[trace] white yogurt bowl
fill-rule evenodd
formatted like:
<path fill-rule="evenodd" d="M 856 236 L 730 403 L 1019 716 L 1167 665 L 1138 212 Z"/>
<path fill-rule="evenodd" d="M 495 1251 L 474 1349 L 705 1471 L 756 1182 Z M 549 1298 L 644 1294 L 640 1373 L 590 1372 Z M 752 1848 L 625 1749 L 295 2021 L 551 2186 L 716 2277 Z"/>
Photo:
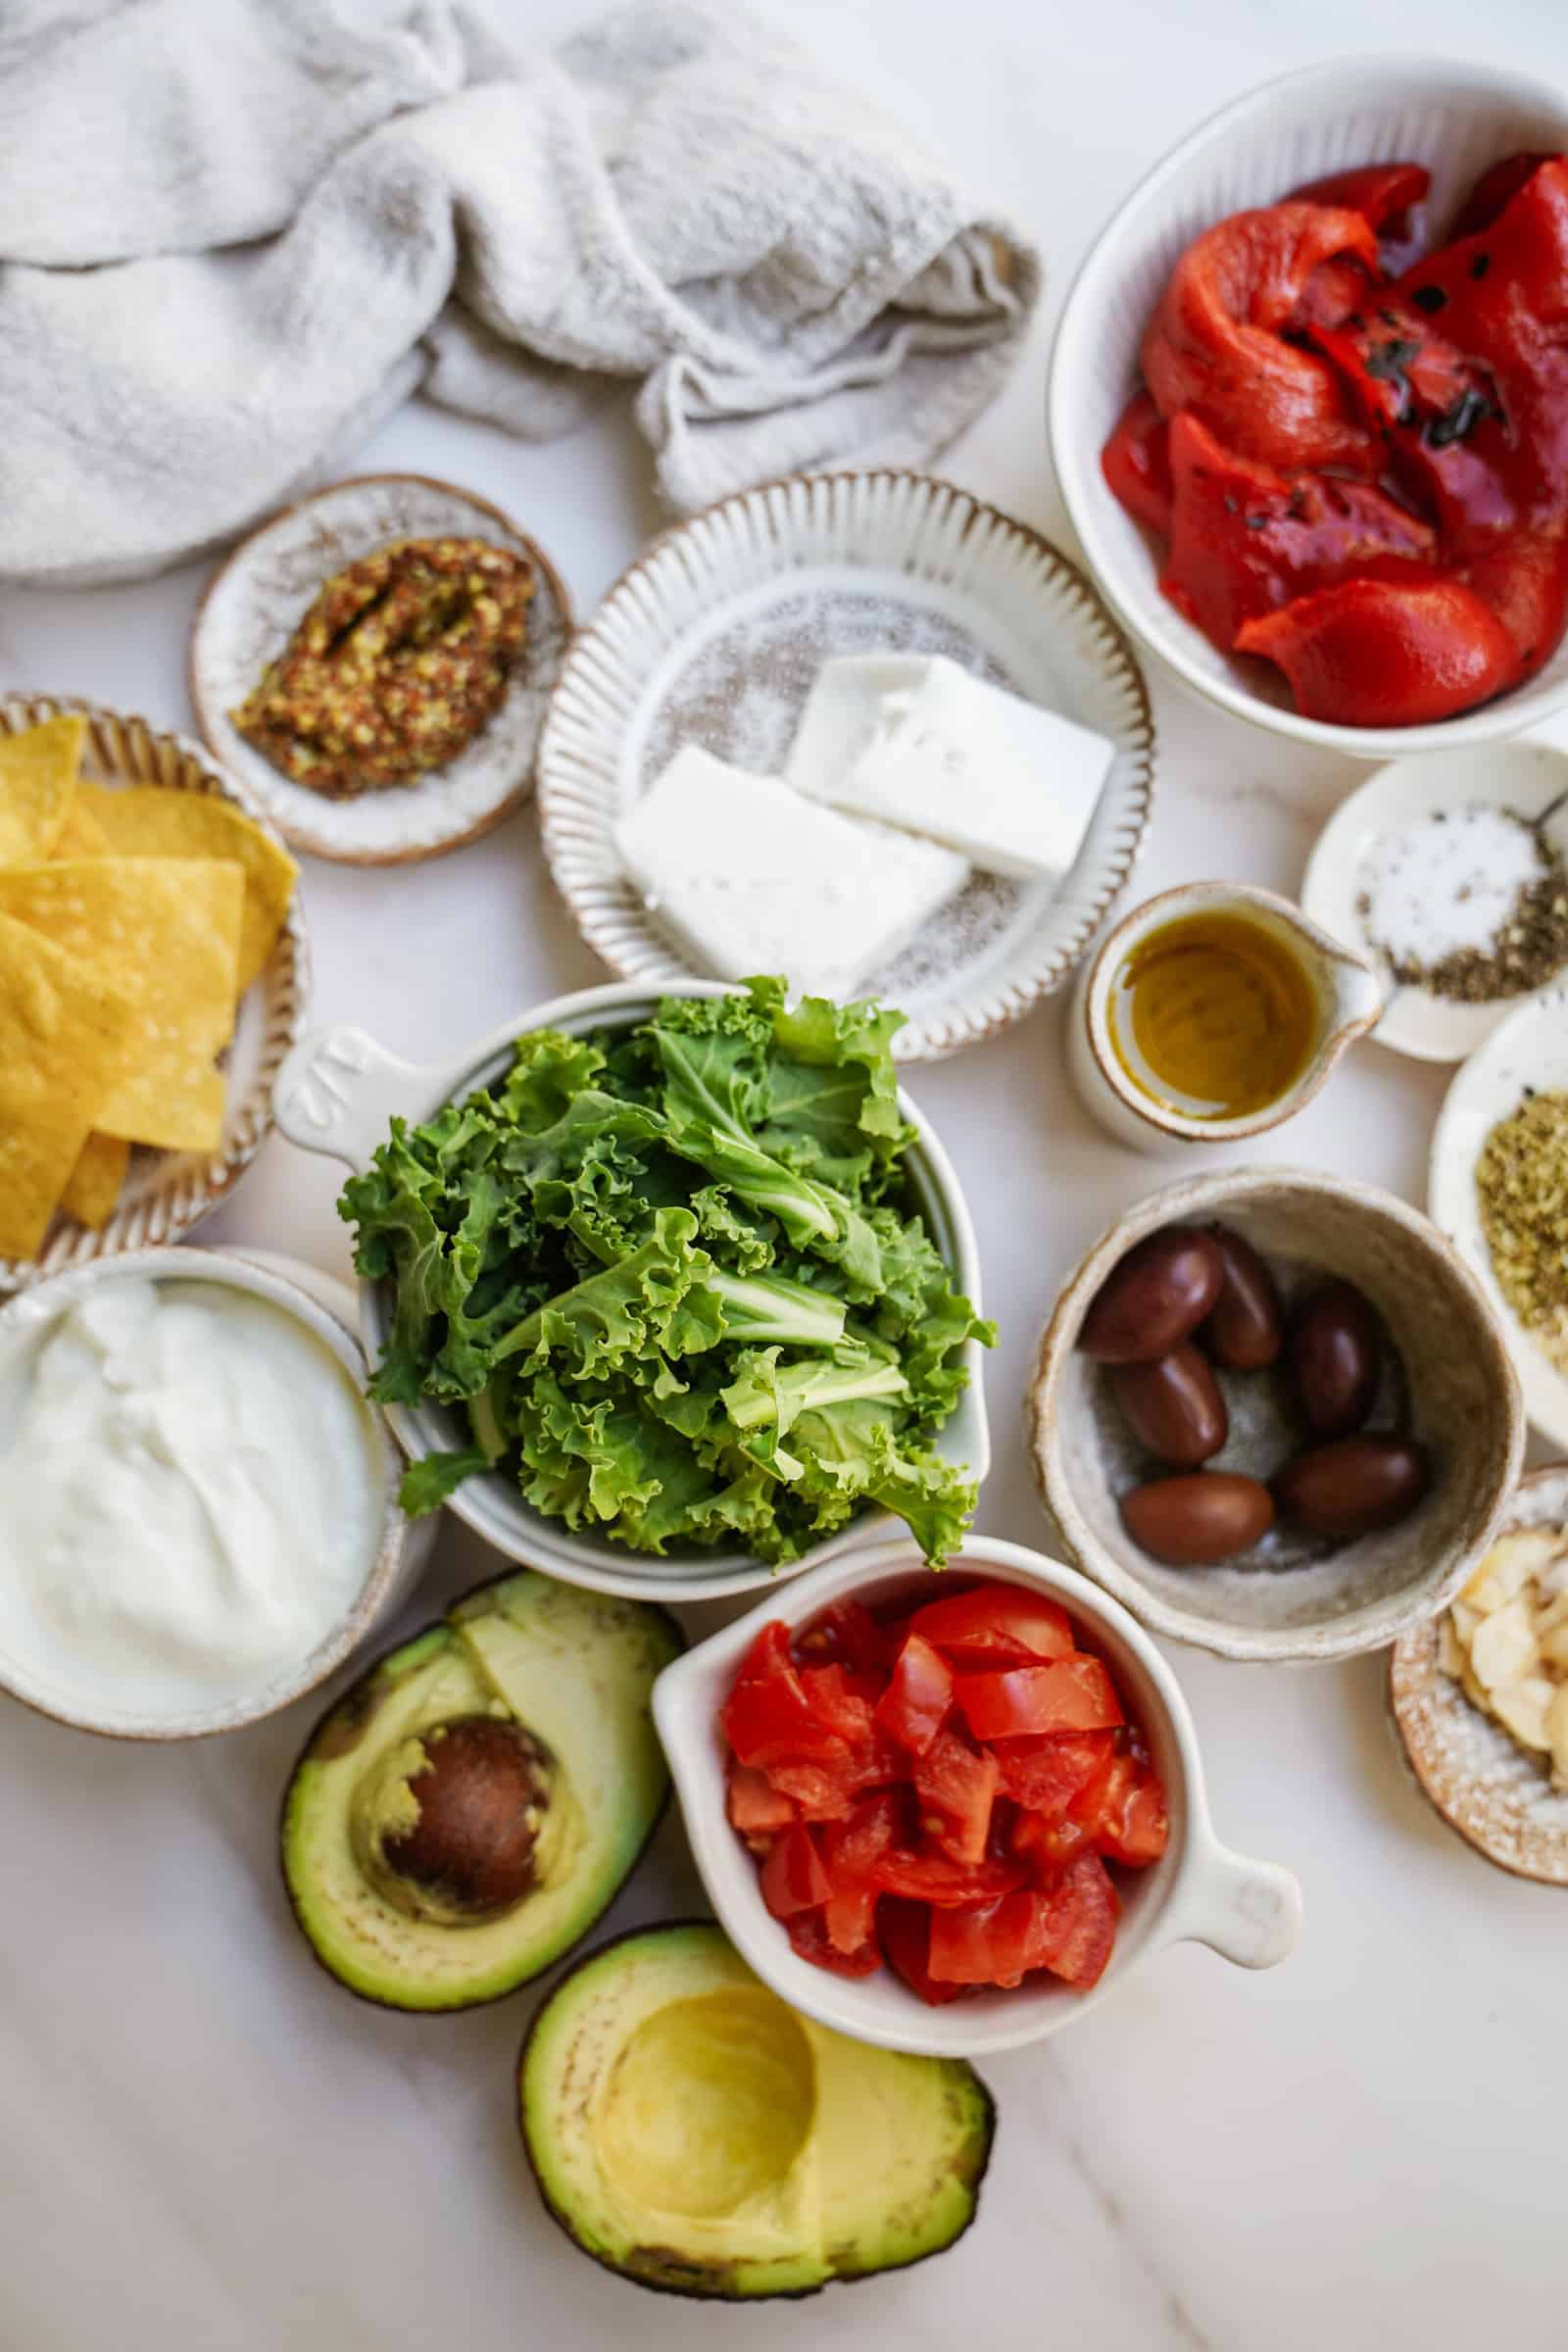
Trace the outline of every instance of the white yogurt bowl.
<path fill-rule="evenodd" d="M 1460 197 L 1488 166 L 1514 151 L 1568 148 L 1568 94 L 1543 77 L 1490 66 L 1400 53 L 1346 57 L 1270 80 L 1205 121 L 1152 168 L 1125 200 L 1093 245 L 1066 299 L 1051 365 L 1048 413 L 1052 456 L 1069 515 L 1097 583 L 1122 622 L 1191 688 L 1234 715 L 1286 737 L 1372 761 L 1503 738 L 1537 724 L 1568 699 L 1568 639 L 1527 687 L 1441 723 L 1399 728 L 1356 728 L 1307 719 L 1296 712 L 1282 678 L 1259 662 L 1243 666 L 1219 651 L 1161 595 L 1152 544 L 1109 491 L 1101 469 L 1102 446 L 1140 380 L 1138 352 L 1148 319 L 1177 257 L 1200 232 L 1234 212 L 1269 204 L 1316 177 L 1356 165 L 1409 159 L 1433 173 L 1426 217 L 1440 237 Z"/>
<path fill-rule="evenodd" d="M 1118 1873 L 1122 1911 L 1112 1955 L 1098 1984 L 1086 1992 L 1055 1982 L 981 1991 L 943 2007 L 927 2005 L 885 1966 L 867 1979 L 846 1980 L 798 1956 L 763 1901 L 756 1860 L 727 1819 L 723 1739 L 717 1718 L 747 1648 L 765 1622 L 780 1618 L 794 1633 L 833 1601 L 852 1595 L 869 1606 L 907 1593 L 912 1584 L 936 1592 L 916 1544 L 901 1540 L 865 1544 L 774 1595 L 666 1667 L 655 1687 L 653 1705 L 699 1873 L 720 1923 L 749 1965 L 780 1997 L 827 2027 L 881 2046 L 923 2054 L 973 2057 L 1046 2038 L 1095 2009 L 1143 1960 L 1176 1942 L 1200 1940 L 1240 1966 L 1262 1969 L 1286 1959 L 1298 1938 L 1301 1907 L 1298 1886 L 1287 1869 L 1236 1855 L 1219 1842 L 1210 1824 L 1196 1731 L 1176 1677 L 1155 1645 L 1124 1608 L 1081 1575 L 1031 1549 L 972 1535 L 951 1571 L 1044 1592 L 1059 1601 L 1109 1666 L 1131 1716 L 1144 1729 L 1167 1796 L 1171 1832 L 1165 1855 L 1148 1869 Z"/>
<path fill-rule="evenodd" d="M 366 1471 L 373 1538 L 365 1574 L 350 1604 L 303 1655 L 286 1661 L 238 1697 L 168 1707 L 109 1703 L 85 1679 L 77 1690 L 58 1665 L 27 1657 L 0 1627 L 0 1690 L 73 1728 L 120 1738 L 171 1741 L 235 1730 L 274 1713 L 319 1686 L 402 1601 L 417 1574 L 427 1547 L 409 1542 L 409 1526 L 398 1504 L 399 1459 L 379 1410 L 365 1406 Z M 335 1360 L 354 1394 L 363 1393 L 366 1359 L 354 1333 L 325 1302 L 318 1281 L 302 1269 L 303 1280 L 281 1270 L 278 1262 L 201 1249 L 171 1248 L 143 1250 L 81 1265 L 21 1294 L 0 1310 L 0 1350 L 22 1345 L 103 1285 L 142 1280 L 227 1289 L 272 1306 L 315 1340 Z"/>
<path fill-rule="evenodd" d="M 714 997 L 737 992 L 722 982 L 684 980 L 658 987 L 628 982 L 580 991 L 527 1009 L 445 1064 L 416 1067 L 390 1054 L 363 1031 L 349 1026 L 314 1033 L 295 1049 L 278 1077 L 274 1104 L 277 1126 L 298 1147 L 337 1158 L 358 1173 L 368 1167 L 395 1115 L 416 1127 L 448 1102 L 496 1082 L 510 1068 L 517 1037 L 544 1027 L 578 1035 L 602 1027 L 631 1027 L 652 1017 L 662 997 Z M 510 1477 L 486 1472 L 471 1476 L 453 1493 L 447 1506 L 505 1556 L 589 1590 L 660 1601 L 712 1599 L 781 1583 L 898 1523 L 885 1513 L 869 1513 L 788 1567 L 774 1567 L 743 1551 L 691 1548 L 644 1556 L 598 1535 L 575 1533 L 527 1504 Z M 906 1161 L 915 1206 L 961 1292 L 981 1310 L 979 1246 L 954 1170 L 931 1126 L 901 1089 L 899 1113 L 916 1132 Z M 982 1482 L 991 1464 L 979 1345 L 971 1340 L 963 1352 L 968 1384 L 954 1414 L 932 1440 L 939 1454 Z M 388 1405 L 385 1417 L 411 1461 L 472 1444 L 466 1420 L 424 1398 L 416 1406 Z M 361 1324 L 367 1355 L 374 1365 L 383 1357 L 395 1298 L 389 1282 L 361 1284 Z"/>

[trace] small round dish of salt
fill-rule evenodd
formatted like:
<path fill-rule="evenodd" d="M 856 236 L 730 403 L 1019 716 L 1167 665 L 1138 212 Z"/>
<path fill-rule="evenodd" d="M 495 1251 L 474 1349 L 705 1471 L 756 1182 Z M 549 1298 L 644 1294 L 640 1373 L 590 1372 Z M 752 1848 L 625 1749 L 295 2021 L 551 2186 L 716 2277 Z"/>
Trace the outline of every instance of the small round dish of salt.
<path fill-rule="evenodd" d="M 1543 744 L 1511 743 L 1406 759 L 1378 769 L 1340 808 L 1313 847 L 1299 900 L 1305 914 L 1347 945 L 1367 955 L 1389 982 L 1389 1002 L 1372 1035 L 1377 1042 L 1420 1059 L 1456 1062 L 1474 1053 L 1517 1004 L 1568 965 L 1568 753 Z"/>

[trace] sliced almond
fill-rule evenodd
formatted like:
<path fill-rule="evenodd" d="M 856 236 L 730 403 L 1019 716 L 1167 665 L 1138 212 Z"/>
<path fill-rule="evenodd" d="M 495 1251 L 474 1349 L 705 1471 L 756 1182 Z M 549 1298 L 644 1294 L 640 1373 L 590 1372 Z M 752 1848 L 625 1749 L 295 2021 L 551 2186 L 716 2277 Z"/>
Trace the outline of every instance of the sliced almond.
<path fill-rule="evenodd" d="M 1550 1599 L 1544 1608 L 1538 1608 L 1542 1590 L 1538 1581 L 1537 1591 L 1538 1599 L 1537 1634 L 1541 1639 L 1556 1630 L 1559 1626 L 1568 1625 L 1568 1591 Z"/>
<path fill-rule="evenodd" d="M 1438 1662 L 1441 1671 L 1456 1681 L 1461 1679 L 1465 1662 L 1464 1649 L 1455 1632 L 1451 1617 L 1445 1617 L 1440 1625 Z"/>
<path fill-rule="evenodd" d="M 1477 1626 L 1481 1621 L 1481 1614 L 1461 1598 L 1456 1600 L 1452 1605 L 1450 1616 L 1456 1640 L 1464 1649 L 1468 1650 Z"/>
<path fill-rule="evenodd" d="M 1469 1651 L 1475 1675 L 1490 1692 L 1518 1682 L 1537 1666 L 1538 1654 L 1533 1612 L 1528 1596 L 1521 1592 L 1500 1608 L 1488 1615 L 1477 1628 Z"/>
<path fill-rule="evenodd" d="M 1459 1680 L 1465 1694 L 1473 1706 L 1485 1714 L 1493 1712 L 1489 1693 L 1477 1679 L 1468 1658 L 1462 1664 Z"/>
<path fill-rule="evenodd" d="M 1553 1781 L 1560 1786 L 1568 1785 L 1568 1684 L 1556 1689 L 1547 1712 L 1545 1726 L 1551 1753 Z"/>
<path fill-rule="evenodd" d="M 1544 1663 L 1568 1675 L 1568 1620 L 1562 1620 L 1542 1635 L 1539 1620 L 1537 1632 L 1539 1653 Z"/>
<path fill-rule="evenodd" d="M 1558 1693 L 1555 1686 L 1542 1677 L 1532 1675 L 1489 1693 L 1489 1704 L 1495 1717 L 1520 1744 L 1536 1751 L 1546 1751 L 1551 1745 L 1547 1730 L 1548 1715 Z"/>
<path fill-rule="evenodd" d="M 1460 1599 L 1484 1615 L 1501 1608 L 1511 1600 L 1531 1578 L 1550 1565 L 1558 1557 L 1562 1540 L 1556 1530 L 1523 1529 L 1503 1536 L 1490 1548 L 1460 1594 Z"/>

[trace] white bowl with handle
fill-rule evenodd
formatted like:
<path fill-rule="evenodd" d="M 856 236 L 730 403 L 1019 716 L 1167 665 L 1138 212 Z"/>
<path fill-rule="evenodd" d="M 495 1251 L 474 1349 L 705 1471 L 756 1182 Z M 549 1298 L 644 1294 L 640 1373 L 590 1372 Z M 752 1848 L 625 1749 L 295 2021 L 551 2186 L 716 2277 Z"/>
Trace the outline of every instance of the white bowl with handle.
<path fill-rule="evenodd" d="M 1130 1716 L 1144 1731 L 1167 1796 L 1171 1836 L 1163 1858 L 1147 1869 L 1117 1872 L 1122 1910 L 1113 1951 L 1100 1983 L 1086 1992 L 1053 1980 L 980 1991 L 939 2008 L 925 2003 L 885 1965 L 869 1978 L 847 1980 L 799 1956 L 763 1902 L 757 1861 L 727 1818 L 724 1744 L 718 1717 L 747 1648 L 764 1624 L 778 1618 L 796 1632 L 834 1601 L 852 1596 L 869 1606 L 905 1595 L 922 1580 L 935 1592 L 917 1546 L 906 1540 L 855 1544 L 853 1551 L 794 1583 L 670 1664 L 655 1686 L 653 1706 L 699 1873 L 722 1927 L 753 1970 L 784 2000 L 831 2029 L 881 2046 L 925 2054 L 975 2057 L 1045 2038 L 1090 2013 L 1147 1959 L 1178 1942 L 1199 1940 L 1244 1968 L 1266 1969 L 1287 1958 L 1299 1936 L 1300 1889 L 1289 1870 L 1237 1855 L 1219 1841 L 1210 1823 L 1197 1734 L 1180 1686 L 1160 1651 L 1126 1610 L 1085 1577 L 1039 1552 L 975 1534 L 951 1563 L 951 1572 L 1043 1591 L 1060 1603 L 1111 1670 Z"/>
<path fill-rule="evenodd" d="M 576 1036 L 601 1027 L 631 1027 L 652 1017 L 662 997 L 713 997 L 736 992 L 723 983 L 687 981 L 658 989 L 630 982 L 583 990 L 529 1008 L 445 1063 L 416 1066 L 396 1057 L 358 1027 L 342 1026 L 314 1033 L 301 1042 L 278 1074 L 274 1105 L 277 1126 L 296 1146 L 339 1159 L 355 1173 L 367 1170 L 396 1116 L 416 1127 L 449 1102 L 496 1082 L 511 1066 L 515 1040 L 528 1031 L 552 1027 Z M 631 1597 L 664 1600 L 711 1599 L 776 1583 L 833 1556 L 893 1522 L 887 1514 L 868 1514 L 787 1567 L 774 1567 L 743 1551 L 692 1548 L 646 1556 L 598 1535 L 575 1533 L 530 1506 L 508 1477 L 492 1472 L 469 1477 L 450 1497 L 449 1508 L 505 1555 L 571 1584 Z M 916 1132 L 906 1161 L 913 1202 L 960 1290 L 980 1308 L 980 1262 L 973 1227 L 953 1167 L 928 1122 L 901 1089 L 899 1113 Z M 968 1384 L 956 1411 L 933 1440 L 942 1456 L 982 1482 L 991 1463 L 979 1346 L 971 1340 L 963 1352 Z M 386 1405 L 385 1417 L 410 1461 L 473 1443 L 465 1421 L 451 1410 L 424 1398 L 416 1406 Z M 390 1283 L 360 1284 L 361 1334 L 372 1368 L 383 1358 L 393 1300 Z"/>
<path fill-rule="evenodd" d="M 1156 164 L 1121 204 L 1091 249 L 1066 299 L 1053 351 L 1048 397 L 1049 439 L 1061 494 L 1096 583 L 1123 624 L 1190 687 L 1222 710 L 1277 734 L 1371 761 L 1502 738 L 1536 725 L 1568 701 L 1568 639 L 1527 686 L 1446 721 L 1410 727 L 1359 728 L 1307 719 L 1295 710 L 1282 678 L 1260 662 L 1243 666 L 1209 643 L 1160 593 L 1152 545 L 1110 492 L 1100 467 L 1102 445 L 1140 381 L 1139 349 L 1146 326 L 1174 263 L 1200 233 L 1233 213 L 1270 204 L 1317 177 L 1361 164 L 1408 160 L 1432 172 L 1426 217 L 1440 237 L 1463 194 L 1488 166 L 1516 151 L 1568 149 L 1568 93 L 1538 74 L 1474 63 L 1399 53 L 1345 57 L 1272 79 L 1210 116 Z"/>

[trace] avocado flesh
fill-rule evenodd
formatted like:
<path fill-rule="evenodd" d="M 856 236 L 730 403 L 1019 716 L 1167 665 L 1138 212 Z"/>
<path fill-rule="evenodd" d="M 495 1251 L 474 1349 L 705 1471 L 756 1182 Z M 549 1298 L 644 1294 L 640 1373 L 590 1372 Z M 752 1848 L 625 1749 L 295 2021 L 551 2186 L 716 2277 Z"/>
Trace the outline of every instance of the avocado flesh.
<path fill-rule="evenodd" d="M 380 1662 L 328 1712 L 313 1735 L 287 1792 L 282 1837 L 283 1871 L 300 1924 L 323 1964 L 349 1987 L 376 2001 L 410 2010 L 450 2010 L 497 1997 L 537 1975 L 586 1933 L 622 1885 L 656 1824 L 669 1785 L 649 1705 L 653 1681 L 681 1645 L 677 1629 L 660 1609 L 554 1585 L 526 1571 L 466 1597 L 448 1616 Z M 535 1852 L 536 1886 L 511 1910 L 490 1920 L 454 1922 L 417 1916 L 378 1885 L 367 1861 L 379 1839 L 407 1826 L 407 1779 L 419 1763 L 421 1738 L 440 1724 L 479 1712 L 514 1717 L 551 1754 L 550 1794 Z"/>
<path fill-rule="evenodd" d="M 522 2133 L 543 2195 L 556 2217 L 588 2254 L 640 2283 L 673 2292 L 737 2299 L 808 2293 L 828 2282 L 908 2264 L 950 2246 L 972 2218 L 990 2145 L 994 2115 L 986 2088 L 965 2062 L 900 2055 L 852 2041 L 796 2013 L 760 1983 L 715 1926 L 691 1924 L 632 1934 L 586 1957 L 541 2007 L 522 2056 L 520 2086 Z"/>

